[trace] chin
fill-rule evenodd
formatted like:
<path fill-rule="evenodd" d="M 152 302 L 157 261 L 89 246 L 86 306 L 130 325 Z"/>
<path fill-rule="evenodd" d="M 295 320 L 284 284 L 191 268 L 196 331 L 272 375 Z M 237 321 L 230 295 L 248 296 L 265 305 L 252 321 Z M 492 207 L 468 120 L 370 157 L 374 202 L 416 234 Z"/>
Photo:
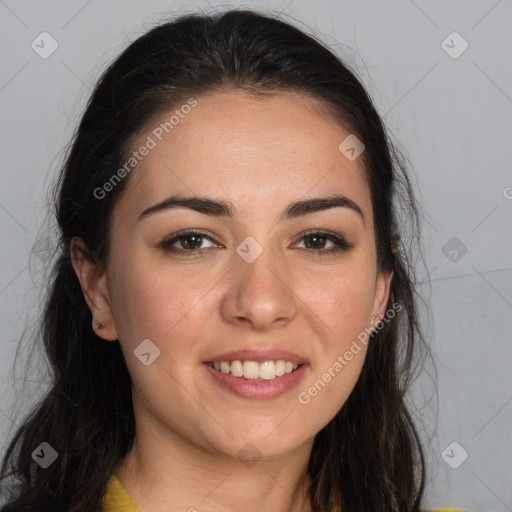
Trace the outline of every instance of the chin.
<path fill-rule="evenodd" d="M 278 458 L 287 454 L 298 448 L 314 436 L 308 437 L 304 431 L 300 432 L 275 428 L 273 433 L 262 433 L 261 429 L 242 429 L 238 432 L 232 432 L 233 436 L 225 435 L 223 439 L 218 442 L 210 441 L 209 445 L 216 448 L 215 451 L 223 453 L 227 456 L 237 458 L 249 467 L 254 463 L 253 461 Z M 278 434 L 276 430 L 280 430 Z"/>

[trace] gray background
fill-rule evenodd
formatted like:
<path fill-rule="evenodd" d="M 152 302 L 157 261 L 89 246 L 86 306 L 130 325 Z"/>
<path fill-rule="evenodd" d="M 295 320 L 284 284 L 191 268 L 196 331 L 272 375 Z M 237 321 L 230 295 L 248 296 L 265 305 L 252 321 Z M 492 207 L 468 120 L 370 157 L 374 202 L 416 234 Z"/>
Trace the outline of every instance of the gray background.
<path fill-rule="evenodd" d="M 431 309 L 430 319 L 425 313 L 425 327 L 433 348 L 438 375 L 438 417 L 429 379 L 424 377 L 416 384 L 414 396 L 425 406 L 416 415 L 426 423 L 422 429 L 429 465 L 427 506 L 452 506 L 475 511 L 512 511 L 512 387 L 510 375 L 512 352 L 509 330 L 512 308 L 512 178 L 510 155 L 512 140 L 512 78 L 511 37 L 512 6 L 510 0 L 432 2 L 407 0 L 382 2 L 294 0 L 227 4 L 201 2 L 129 1 L 28 1 L 0 0 L 1 73 L 0 78 L 1 131 L 0 248 L 0 445 L 5 447 L 6 439 L 47 385 L 46 370 L 40 361 L 27 371 L 22 364 L 31 350 L 30 341 L 20 347 L 15 372 L 13 366 L 20 338 L 37 316 L 48 259 L 44 249 L 52 243 L 51 220 L 45 219 L 47 191 L 94 82 L 107 63 L 131 40 L 162 18 L 200 9 L 206 11 L 241 6 L 258 8 L 275 14 L 282 11 L 284 18 L 312 31 L 354 67 L 371 94 L 392 135 L 406 151 L 424 210 L 422 216 L 425 265 L 417 267 L 421 290 Z M 58 48 L 47 60 L 40 57 L 30 45 L 45 30 L 58 42 Z M 456 30 L 470 46 L 455 59 L 443 49 L 442 42 Z M 444 43 L 453 54 L 459 54 L 464 41 L 452 36 Z M 465 449 L 469 457 L 454 470 L 463 458 Z"/>

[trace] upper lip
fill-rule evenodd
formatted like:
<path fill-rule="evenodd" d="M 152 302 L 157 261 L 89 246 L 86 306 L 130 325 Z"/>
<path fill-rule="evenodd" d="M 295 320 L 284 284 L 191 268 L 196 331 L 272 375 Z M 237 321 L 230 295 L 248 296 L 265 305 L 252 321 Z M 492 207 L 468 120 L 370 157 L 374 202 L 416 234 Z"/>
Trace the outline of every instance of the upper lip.
<path fill-rule="evenodd" d="M 307 363 L 306 359 L 290 351 L 278 349 L 269 350 L 253 349 L 246 349 L 227 352 L 213 356 L 206 360 L 205 362 L 219 363 L 223 361 L 226 362 L 238 360 L 259 362 L 283 360 L 299 364 Z"/>

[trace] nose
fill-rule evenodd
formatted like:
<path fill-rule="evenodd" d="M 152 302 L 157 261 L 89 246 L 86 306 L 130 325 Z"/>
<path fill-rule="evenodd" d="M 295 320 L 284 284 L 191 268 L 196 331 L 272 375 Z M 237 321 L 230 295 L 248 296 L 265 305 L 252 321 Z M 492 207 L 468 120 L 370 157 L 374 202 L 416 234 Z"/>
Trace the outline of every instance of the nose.
<path fill-rule="evenodd" d="M 248 263 L 241 258 L 236 263 L 230 274 L 232 282 L 221 303 L 221 314 L 226 321 L 243 326 L 248 326 L 255 330 L 263 331 L 268 330 L 277 325 L 282 326 L 290 322 L 297 314 L 297 298 L 291 287 L 290 280 L 284 264 L 278 265 L 278 260 L 270 254 L 270 251 L 265 250 L 253 263 Z"/>

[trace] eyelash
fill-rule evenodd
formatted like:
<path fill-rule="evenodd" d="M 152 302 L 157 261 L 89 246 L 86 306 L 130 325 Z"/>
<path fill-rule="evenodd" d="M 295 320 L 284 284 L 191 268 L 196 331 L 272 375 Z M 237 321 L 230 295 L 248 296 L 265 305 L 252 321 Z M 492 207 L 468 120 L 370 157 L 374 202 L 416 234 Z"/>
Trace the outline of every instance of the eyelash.
<path fill-rule="evenodd" d="M 313 230 L 305 233 L 302 236 L 299 240 L 300 241 L 308 237 L 317 236 L 322 237 L 336 244 L 336 247 L 328 249 L 307 249 L 307 251 L 315 254 L 316 255 L 331 254 L 349 250 L 355 246 L 349 243 L 341 236 L 333 233 L 320 230 Z M 180 240 L 192 235 L 196 235 L 215 243 L 211 237 L 200 231 L 192 230 L 187 230 L 173 235 L 172 238 L 164 240 L 157 246 L 167 252 L 172 252 L 189 256 L 199 255 L 203 256 L 206 251 L 203 249 L 186 250 L 175 247 L 172 245 Z"/>

